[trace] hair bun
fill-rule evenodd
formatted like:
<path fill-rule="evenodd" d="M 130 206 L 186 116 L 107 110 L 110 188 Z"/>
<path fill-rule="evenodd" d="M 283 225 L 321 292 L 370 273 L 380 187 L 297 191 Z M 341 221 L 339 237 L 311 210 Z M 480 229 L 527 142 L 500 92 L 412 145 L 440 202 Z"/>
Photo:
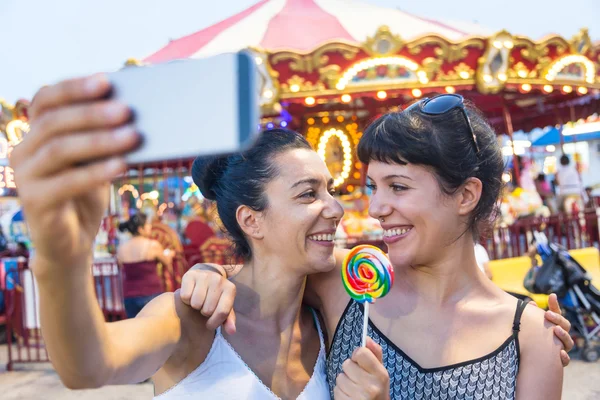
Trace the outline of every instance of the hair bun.
<path fill-rule="evenodd" d="M 224 174 L 229 162 L 229 156 L 223 156 L 221 157 L 197 157 L 193 163 L 191 173 L 193 181 L 198 187 L 204 197 L 209 200 L 216 200 L 217 197 L 215 187 Z"/>

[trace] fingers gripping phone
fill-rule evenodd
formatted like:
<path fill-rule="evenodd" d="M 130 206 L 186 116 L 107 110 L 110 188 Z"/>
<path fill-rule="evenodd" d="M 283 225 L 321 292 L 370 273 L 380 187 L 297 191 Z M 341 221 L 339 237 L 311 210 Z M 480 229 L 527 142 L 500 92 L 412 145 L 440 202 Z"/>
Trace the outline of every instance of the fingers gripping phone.
<path fill-rule="evenodd" d="M 132 164 L 193 158 L 197 156 L 223 154 L 239 151 L 249 146 L 258 132 L 259 114 L 259 98 L 256 67 L 253 57 L 246 52 L 225 54 L 203 59 L 174 61 L 169 63 L 140 67 L 130 67 L 108 75 L 113 87 L 112 97 L 130 106 L 134 117 L 134 125 L 143 138 L 143 142 L 138 149 L 127 156 L 127 161 Z"/>

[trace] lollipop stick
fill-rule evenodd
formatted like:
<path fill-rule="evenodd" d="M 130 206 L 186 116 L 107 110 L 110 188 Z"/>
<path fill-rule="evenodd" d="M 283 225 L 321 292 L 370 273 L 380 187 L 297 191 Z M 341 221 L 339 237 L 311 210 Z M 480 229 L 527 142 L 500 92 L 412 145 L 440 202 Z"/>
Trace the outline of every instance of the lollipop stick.
<path fill-rule="evenodd" d="M 369 312 L 369 302 L 367 301 L 363 303 L 364 305 L 364 310 L 363 329 L 361 347 L 365 347 L 366 345 L 367 332 L 368 328 Z"/>

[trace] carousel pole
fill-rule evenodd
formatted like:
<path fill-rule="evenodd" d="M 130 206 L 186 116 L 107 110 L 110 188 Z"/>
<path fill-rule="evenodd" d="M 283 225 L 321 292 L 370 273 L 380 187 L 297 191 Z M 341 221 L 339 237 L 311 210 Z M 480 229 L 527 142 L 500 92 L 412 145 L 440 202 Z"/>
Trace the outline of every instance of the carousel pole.
<path fill-rule="evenodd" d="M 512 121 L 510 112 L 503 97 L 502 103 L 503 109 L 503 116 L 505 124 L 506 131 L 509 136 L 511 141 L 513 162 L 514 172 L 514 182 L 518 187 L 520 183 L 520 172 L 519 167 L 520 169 L 519 161 L 515 152 L 515 148 L 513 134 L 514 133 Z"/>

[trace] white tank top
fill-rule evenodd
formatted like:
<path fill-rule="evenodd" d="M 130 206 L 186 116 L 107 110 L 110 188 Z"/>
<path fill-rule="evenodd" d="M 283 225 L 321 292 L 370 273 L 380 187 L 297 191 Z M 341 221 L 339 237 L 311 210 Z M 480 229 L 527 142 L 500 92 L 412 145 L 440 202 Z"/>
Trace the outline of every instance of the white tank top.
<path fill-rule="evenodd" d="M 168 390 L 153 398 L 158 400 L 195 399 L 228 400 L 233 399 L 258 400 L 281 400 L 255 374 L 248 366 L 223 336 L 220 328 L 218 328 L 211 348 L 204 362 L 184 379 Z M 325 368 L 325 347 L 323 335 L 318 319 L 313 310 L 313 314 L 320 340 L 320 348 L 313 373 L 304 389 L 297 398 L 297 400 L 329 400 L 330 397 Z"/>

